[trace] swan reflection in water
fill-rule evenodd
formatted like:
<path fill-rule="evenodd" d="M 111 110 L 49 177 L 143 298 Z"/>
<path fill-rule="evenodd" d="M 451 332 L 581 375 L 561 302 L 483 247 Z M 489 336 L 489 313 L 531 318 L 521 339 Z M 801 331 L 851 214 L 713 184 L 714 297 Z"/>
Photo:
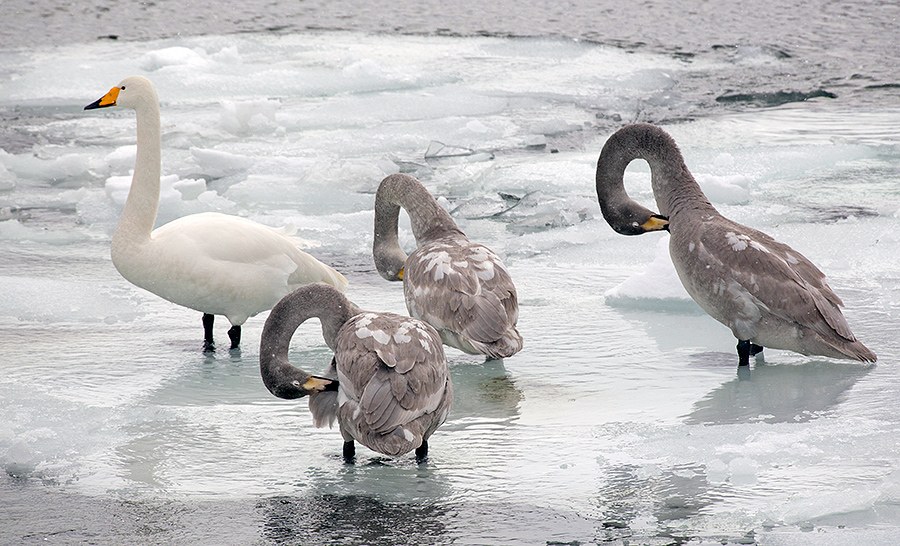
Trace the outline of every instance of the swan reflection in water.
<path fill-rule="evenodd" d="M 739 368 L 737 376 L 714 390 L 695 404 L 692 411 L 683 418 L 687 424 L 727 424 L 761 422 L 766 423 L 805 422 L 819 417 L 824 413 L 833 409 L 842 402 L 853 385 L 871 371 L 874 367 L 819 361 L 815 361 L 800 365 L 767 365 L 759 362 L 752 370 L 746 367 Z"/>
<path fill-rule="evenodd" d="M 482 362 L 472 362 L 470 358 L 466 363 L 451 363 L 450 371 L 451 379 L 455 387 L 453 407 L 447 426 L 452 426 L 452 422 L 462 419 L 473 418 L 511 423 L 517 418 L 520 412 L 520 404 L 524 397 L 522 392 L 507 371 L 503 360 L 489 360 Z"/>

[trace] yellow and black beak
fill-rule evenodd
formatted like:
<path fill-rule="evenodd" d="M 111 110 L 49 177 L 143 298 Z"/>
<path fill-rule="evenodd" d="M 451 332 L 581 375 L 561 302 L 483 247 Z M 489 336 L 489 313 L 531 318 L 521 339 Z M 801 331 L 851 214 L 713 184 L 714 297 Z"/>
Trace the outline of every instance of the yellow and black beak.
<path fill-rule="evenodd" d="M 308 380 L 302 385 L 303 389 L 311 392 L 316 391 L 316 392 L 327 391 L 338 391 L 338 381 L 316 376 L 310 376 Z"/>
<path fill-rule="evenodd" d="M 665 216 L 659 215 L 652 215 L 647 221 L 639 226 L 646 232 L 654 231 L 669 230 L 669 221 Z"/>
<path fill-rule="evenodd" d="M 405 267 L 401 267 L 399 271 L 397 273 L 397 279 L 402 281 L 404 277 L 405 271 Z"/>
<path fill-rule="evenodd" d="M 115 106 L 120 91 L 120 87 L 113 87 L 108 93 L 96 101 L 84 107 L 84 110 L 87 110 Z"/>

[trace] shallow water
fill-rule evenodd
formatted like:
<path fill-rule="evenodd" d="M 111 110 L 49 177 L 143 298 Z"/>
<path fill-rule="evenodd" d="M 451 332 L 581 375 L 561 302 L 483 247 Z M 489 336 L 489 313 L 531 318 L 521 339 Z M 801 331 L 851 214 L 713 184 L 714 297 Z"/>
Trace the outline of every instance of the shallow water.
<path fill-rule="evenodd" d="M 208 36 L 0 51 L 0 109 L 8 122 L 0 148 L 0 342 L 3 374 L 0 378 L 0 531 L 8 542 L 537 544 L 635 543 L 892 544 L 900 540 L 900 468 L 895 364 L 898 360 L 900 171 L 899 104 L 821 98 L 772 108 L 701 106 L 672 88 L 722 72 L 715 58 L 683 59 L 676 55 L 554 39 L 366 35 L 344 33 Z M 126 192 L 134 151 L 134 114 L 123 111 L 81 112 L 81 108 L 133 72 L 153 78 L 162 99 L 164 188 L 160 222 L 197 211 L 217 210 L 294 228 L 310 252 L 348 273 L 351 298 L 364 308 L 403 312 L 402 287 L 379 279 L 370 257 L 373 193 L 382 176 L 400 170 L 420 176 L 470 236 L 502 254 L 519 288 L 525 350 L 502 363 L 490 363 L 447 349 L 457 398 L 449 420 L 433 437 L 427 466 L 362 450 L 355 467 L 342 464 L 338 432 L 313 428 L 305 403 L 274 399 L 259 381 L 257 344 L 264 316 L 247 321 L 241 353 L 200 354 L 200 317 L 135 288 L 119 277 L 108 258 L 109 238 Z M 606 135 L 634 116 L 666 123 L 708 196 L 726 215 L 787 241 L 827 272 L 856 334 L 880 356 L 877 367 L 771 351 L 746 374 L 735 371 L 734 338 L 688 299 L 671 269 L 663 236 L 628 238 L 615 235 L 601 219 L 593 188 L 593 168 Z M 317 325 L 305 325 L 294 338 L 292 358 L 321 371 L 330 360 Z M 630 193 L 649 205 L 652 201 L 647 166 L 634 164 L 626 176 Z M 414 244 L 406 223 L 400 242 Z"/>

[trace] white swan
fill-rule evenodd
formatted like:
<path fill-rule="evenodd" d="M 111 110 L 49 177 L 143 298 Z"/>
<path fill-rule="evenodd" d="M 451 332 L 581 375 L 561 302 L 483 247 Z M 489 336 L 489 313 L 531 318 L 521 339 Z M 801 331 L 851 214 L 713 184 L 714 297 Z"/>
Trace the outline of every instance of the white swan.
<path fill-rule="evenodd" d="M 408 175 L 396 174 L 387 177 L 382 181 L 376 193 L 373 253 L 377 270 L 388 281 L 402 280 L 407 307 L 411 316 L 424 320 L 439 331 L 444 343 L 470 354 L 482 354 L 494 359 L 509 357 L 521 350 L 524 341 L 517 330 L 518 306 L 516 289 L 508 272 L 499 257 L 485 246 L 471 242 L 419 181 Z M 397 233 L 400 206 L 409 214 L 418 247 L 408 258 L 399 245 Z"/>
<path fill-rule="evenodd" d="M 678 275 L 687 292 L 708 314 L 731 329 L 738 341 L 739 366 L 749 365 L 749 357 L 760 353 L 766 347 L 789 350 L 803 354 L 875 362 L 876 355 L 855 338 L 840 309 L 843 303 L 827 284 L 824 274 L 800 253 L 766 234 L 723 217 L 707 199 L 686 166 L 681 153 L 673 139 L 662 129 L 647 123 L 625 126 L 610 137 L 601 151 L 596 172 L 597 193 L 605 219 L 618 232 L 632 235 L 663 229 L 670 230 L 670 255 Z M 662 216 L 656 215 L 629 198 L 624 190 L 623 175 L 628 164 L 637 157 L 649 162 L 654 196 Z"/>
<path fill-rule="evenodd" d="M 159 204 L 161 163 L 160 119 L 158 98 L 152 83 L 142 76 L 128 77 L 84 110 L 119 106 L 135 109 L 137 128 L 137 153 L 132 184 L 119 222 L 112 238 L 111 253 L 113 263 L 124 279 L 167 300 L 203 313 L 204 350 L 214 350 L 212 331 L 214 315 L 224 315 L 233 325 L 228 332 L 232 349 L 239 348 L 242 324 L 250 317 L 271 308 L 283 296 L 299 286 L 320 280 L 342 289 L 348 284 L 343 275 L 298 249 L 290 239 L 265 226 L 243 218 L 216 213 L 204 213 L 185 216 L 153 230 Z"/>
<path fill-rule="evenodd" d="M 413 450 L 419 462 L 427 456 L 429 437 L 446 419 L 452 403 L 453 389 L 440 338 L 434 328 L 419 320 L 390 313 L 364 312 L 333 287 L 318 283 L 296 289 L 275 305 L 265 323 L 260 346 L 260 372 L 267 390 L 279 398 L 294 399 L 310 395 L 309 407 L 316 426 L 331 425 L 336 419 L 344 440 L 343 455 L 349 462 L 355 456 L 355 440 L 377 452 L 397 457 Z M 320 320 L 325 341 L 335 354 L 328 372 L 335 380 L 312 375 L 288 363 L 288 351 L 293 334 L 302 323 L 314 316 Z"/>

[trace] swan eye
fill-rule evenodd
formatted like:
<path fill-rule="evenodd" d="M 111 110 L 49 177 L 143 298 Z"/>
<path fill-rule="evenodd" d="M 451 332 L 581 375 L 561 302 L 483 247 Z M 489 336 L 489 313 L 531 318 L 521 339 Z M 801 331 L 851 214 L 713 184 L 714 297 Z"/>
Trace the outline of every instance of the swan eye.
<path fill-rule="evenodd" d="M 291 384 L 296 387 L 299 388 L 302 386 L 298 380 L 293 380 Z"/>
<path fill-rule="evenodd" d="M 120 90 L 125 90 L 126 88 L 126 86 L 122 85 L 121 87 L 120 85 Z"/>

